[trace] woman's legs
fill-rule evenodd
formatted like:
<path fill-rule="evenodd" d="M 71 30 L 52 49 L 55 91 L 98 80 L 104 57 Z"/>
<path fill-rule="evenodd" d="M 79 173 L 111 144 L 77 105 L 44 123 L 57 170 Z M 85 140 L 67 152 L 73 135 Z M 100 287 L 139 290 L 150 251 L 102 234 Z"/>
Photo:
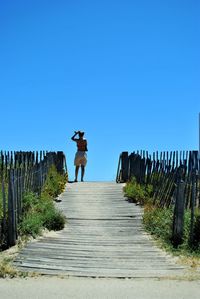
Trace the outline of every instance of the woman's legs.
<path fill-rule="evenodd" d="M 79 166 L 76 166 L 75 171 L 75 182 L 79 181 L 78 180 L 78 178 Z"/>
<path fill-rule="evenodd" d="M 83 165 L 81 165 L 81 180 L 83 183 L 83 180 L 85 172 L 85 166 Z"/>

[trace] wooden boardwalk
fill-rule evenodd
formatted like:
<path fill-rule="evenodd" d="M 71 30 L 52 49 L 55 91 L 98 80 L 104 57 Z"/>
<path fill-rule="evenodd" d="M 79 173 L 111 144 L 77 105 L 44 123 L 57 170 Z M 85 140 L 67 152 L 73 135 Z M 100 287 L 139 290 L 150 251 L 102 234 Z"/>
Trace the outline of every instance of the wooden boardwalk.
<path fill-rule="evenodd" d="M 84 183 L 78 183 L 68 184 L 66 188 L 66 192 L 61 196 L 62 202 L 58 204 L 59 208 L 63 210 L 68 220 L 65 229 L 54 234 L 30 243 L 22 250 L 14 262 L 18 269 L 25 271 L 38 272 L 44 274 L 55 274 L 75 276 L 104 277 L 164 277 L 182 275 L 184 272 L 184 268 L 176 264 L 174 259 L 166 254 L 155 246 L 154 241 L 144 232 L 141 221 L 142 211 L 140 207 L 126 201 L 123 195 L 122 185 L 111 182 L 88 182 Z"/>

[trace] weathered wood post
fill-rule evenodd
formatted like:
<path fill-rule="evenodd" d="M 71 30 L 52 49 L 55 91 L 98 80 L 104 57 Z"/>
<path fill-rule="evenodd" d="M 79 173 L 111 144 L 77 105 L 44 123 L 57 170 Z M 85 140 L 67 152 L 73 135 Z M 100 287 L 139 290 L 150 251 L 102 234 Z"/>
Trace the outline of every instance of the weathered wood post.
<path fill-rule="evenodd" d="M 185 194 L 185 183 L 182 178 L 183 172 L 183 168 L 181 167 L 180 166 L 177 181 L 177 189 L 175 206 L 174 210 L 173 227 L 172 242 L 174 246 L 175 247 L 176 247 L 182 243 L 183 241 L 184 217 L 185 199 L 184 192 Z"/>
<path fill-rule="evenodd" d="M 18 183 L 17 181 L 18 185 L 18 218 L 19 216 L 18 220 L 20 221 L 22 214 L 22 170 L 23 169 L 19 168 L 18 173 Z"/>
<path fill-rule="evenodd" d="M 14 199 L 14 187 L 13 182 L 14 178 L 13 174 L 13 170 L 11 170 L 10 169 L 8 179 L 9 177 L 8 194 L 8 246 L 14 246 L 16 243 L 16 219 Z"/>
<path fill-rule="evenodd" d="M 190 231 L 190 235 L 189 244 L 192 246 L 194 242 L 194 224 L 195 212 L 196 196 L 196 184 L 198 173 L 196 170 L 193 170 L 192 173 L 192 189 L 191 206 L 191 216 Z"/>
<path fill-rule="evenodd" d="M 127 182 L 129 178 L 128 173 L 129 175 L 129 159 L 128 152 L 122 152 L 121 157 L 121 168 L 122 172 L 121 179 L 122 182 Z"/>
<path fill-rule="evenodd" d="M 129 156 L 129 179 L 134 176 L 134 166 L 135 166 L 134 164 L 135 160 L 134 162 L 135 158 L 135 154 L 133 153 L 132 152 Z"/>
<path fill-rule="evenodd" d="M 5 241 L 7 244 L 6 237 L 7 232 L 6 227 L 7 217 L 6 213 L 7 215 L 6 210 L 6 197 L 5 188 L 4 177 L 2 180 L 2 192 L 3 208 L 3 217 L 2 230 L 4 243 Z M 5 245 L 7 245 L 6 243 Z"/>
<path fill-rule="evenodd" d="M 54 163 L 56 164 L 57 169 L 60 174 L 64 174 L 64 153 L 62 151 L 58 151 L 56 155 L 54 154 L 55 155 L 55 159 Z"/>
<path fill-rule="evenodd" d="M 146 165 L 146 161 L 145 158 L 141 158 L 140 163 L 140 171 L 139 182 L 140 184 L 144 184 L 145 182 Z"/>
<path fill-rule="evenodd" d="M 120 183 L 121 179 L 120 177 L 121 169 L 120 170 L 121 162 L 121 154 L 120 154 L 118 163 L 117 172 L 116 179 L 116 183 Z"/>

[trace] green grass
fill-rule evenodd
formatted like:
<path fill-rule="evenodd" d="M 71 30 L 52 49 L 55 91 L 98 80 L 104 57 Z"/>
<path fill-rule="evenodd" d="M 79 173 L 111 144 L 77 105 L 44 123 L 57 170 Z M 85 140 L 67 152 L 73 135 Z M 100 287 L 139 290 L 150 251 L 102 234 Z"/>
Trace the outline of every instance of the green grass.
<path fill-rule="evenodd" d="M 144 210 L 143 221 L 145 229 L 157 240 L 159 244 L 167 250 L 175 254 L 181 254 L 185 256 L 195 256 L 200 257 L 200 212 L 198 208 L 195 211 L 194 241 L 192 247 L 189 241 L 190 235 L 191 213 L 190 209 L 185 211 L 184 220 L 184 230 L 183 243 L 176 248 L 173 247 L 172 240 L 173 213 L 174 207 L 168 208 L 160 208 L 152 205 L 152 191 L 153 189 L 151 185 L 149 186 L 142 185 L 136 182 L 134 177 L 130 182 L 128 182 L 124 188 L 125 196 L 132 199 L 134 203 L 135 202 L 144 205 Z"/>
<path fill-rule="evenodd" d="M 37 195 L 36 193 L 30 192 L 23 195 L 22 205 L 23 209 L 21 220 L 18 226 L 18 231 L 20 236 L 30 236 L 35 237 L 41 233 L 43 229 L 54 230 L 58 230 L 63 229 L 66 221 L 65 217 L 61 212 L 57 210 L 54 204 L 54 200 L 58 195 L 64 191 L 65 186 L 67 179 L 67 175 L 62 175 L 58 173 L 54 165 L 50 167 L 50 168 L 44 185 L 42 189 L 41 195 Z M 0 187 L 0 222 L 2 221 L 3 215 L 3 207 L 2 192 Z M 6 190 L 6 199 L 7 197 L 7 188 Z"/>
<path fill-rule="evenodd" d="M 67 179 L 68 178 L 64 175 L 59 174 L 56 169 L 55 165 L 53 165 L 49 170 L 47 178 L 41 192 L 47 194 L 53 198 L 55 198 L 61 193 L 64 191 L 65 186 Z"/>
<path fill-rule="evenodd" d="M 40 234 L 43 229 L 54 230 L 59 230 L 64 228 L 65 222 L 65 217 L 60 211 L 56 209 L 52 198 L 44 192 L 41 196 L 37 196 L 33 193 L 27 193 L 24 197 L 23 201 L 25 210 L 24 215 L 21 222 L 19 226 L 19 231 L 20 235 L 26 235 L 30 236 L 35 237 Z"/>
<path fill-rule="evenodd" d="M 5 277 L 13 278 L 17 276 L 17 270 L 16 270 L 12 267 L 10 261 L 11 263 L 10 259 L 6 258 L 2 259 L 0 257 L 0 278 L 7 278 Z"/>
<path fill-rule="evenodd" d="M 127 183 L 125 187 L 124 188 L 125 196 L 132 199 L 134 202 L 139 203 L 143 205 L 143 204 L 148 202 L 152 200 L 151 199 L 153 188 L 151 185 L 144 186 L 138 183 L 134 177 L 132 177 L 131 181 Z"/>
<path fill-rule="evenodd" d="M 23 215 L 21 223 L 19 226 L 19 231 L 20 235 L 30 236 L 35 237 L 40 234 L 43 229 L 54 230 L 58 230 L 63 229 L 66 221 L 65 216 L 56 208 L 54 204 L 54 200 L 64 189 L 66 181 L 66 176 L 59 174 L 54 166 L 52 166 L 49 171 L 47 178 L 42 190 L 41 197 L 33 193 L 28 193 L 24 195 L 23 200 Z"/>
<path fill-rule="evenodd" d="M 151 205 L 145 205 L 144 211 L 143 222 L 147 231 L 149 232 L 157 238 L 158 238 L 165 242 L 170 244 L 171 240 L 172 230 L 173 217 L 173 213 L 172 209 L 162 209 L 154 207 Z"/>
<path fill-rule="evenodd" d="M 200 243 L 198 237 L 199 237 L 198 233 L 194 232 L 194 239 L 196 239 L 196 246 L 190 246 L 189 239 L 190 232 L 191 214 L 191 210 L 186 210 L 184 216 L 184 226 L 183 243 L 176 248 L 173 247 L 172 242 L 172 236 L 173 214 L 173 208 L 158 208 L 151 205 L 145 205 L 144 210 L 143 221 L 146 231 L 150 233 L 155 239 L 159 241 L 160 245 L 169 251 L 175 254 L 190 256 L 196 256 L 200 257 Z M 195 227 L 198 232 L 199 227 L 197 220 L 199 217 L 198 215 L 199 211 L 196 211 L 195 222 Z"/>

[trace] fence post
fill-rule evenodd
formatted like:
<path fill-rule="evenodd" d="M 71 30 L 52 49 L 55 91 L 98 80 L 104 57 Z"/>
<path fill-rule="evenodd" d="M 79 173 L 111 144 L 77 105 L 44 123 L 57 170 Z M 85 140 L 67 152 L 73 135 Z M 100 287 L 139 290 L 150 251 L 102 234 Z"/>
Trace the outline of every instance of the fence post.
<path fill-rule="evenodd" d="M 7 220 L 6 217 L 7 219 L 6 212 L 6 197 L 5 188 L 4 177 L 2 180 L 2 192 L 3 208 L 3 220 L 2 227 L 3 243 L 5 243 L 6 241 L 6 244 L 3 245 L 5 246 L 7 245 L 6 235 L 7 234 L 6 225 Z"/>
<path fill-rule="evenodd" d="M 122 182 L 127 182 L 129 178 L 128 174 L 129 172 L 129 161 L 128 152 L 122 152 L 121 159 L 122 176 L 122 178 L 121 176 Z"/>
<path fill-rule="evenodd" d="M 192 173 L 192 189 L 191 206 L 191 215 L 190 232 L 190 237 L 189 242 L 191 246 L 193 245 L 194 237 L 194 216 L 196 200 L 196 183 L 197 175 L 196 170 L 193 170 Z"/>
<path fill-rule="evenodd" d="M 175 206 L 174 211 L 173 226 L 173 228 L 172 241 L 175 248 L 183 242 L 183 234 L 184 222 L 184 218 L 185 198 L 184 194 L 185 188 L 185 183 L 182 179 L 182 175 L 181 173 L 182 169 L 180 169 L 180 171 L 177 184 L 177 190 Z"/>
<path fill-rule="evenodd" d="M 9 178 L 8 193 L 8 246 L 14 246 L 16 243 L 16 221 L 15 216 L 16 216 L 15 212 L 14 195 L 13 176 L 13 170 L 10 170 L 9 173 L 8 180 Z"/>
<path fill-rule="evenodd" d="M 132 176 L 133 177 L 135 173 L 135 156 L 137 156 L 133 153 L 132 152 L 129 156 L 129 178 L 130 180 Z"/>
<path fill-rule="evenodd" d="M 118 164 L 117 172 L 116 179 L 116 183 L 119 183 L 121 179 L 120 176 L 121 171 L 120 167 L 121 163 L 121 155 L 120 153 Z"/>

